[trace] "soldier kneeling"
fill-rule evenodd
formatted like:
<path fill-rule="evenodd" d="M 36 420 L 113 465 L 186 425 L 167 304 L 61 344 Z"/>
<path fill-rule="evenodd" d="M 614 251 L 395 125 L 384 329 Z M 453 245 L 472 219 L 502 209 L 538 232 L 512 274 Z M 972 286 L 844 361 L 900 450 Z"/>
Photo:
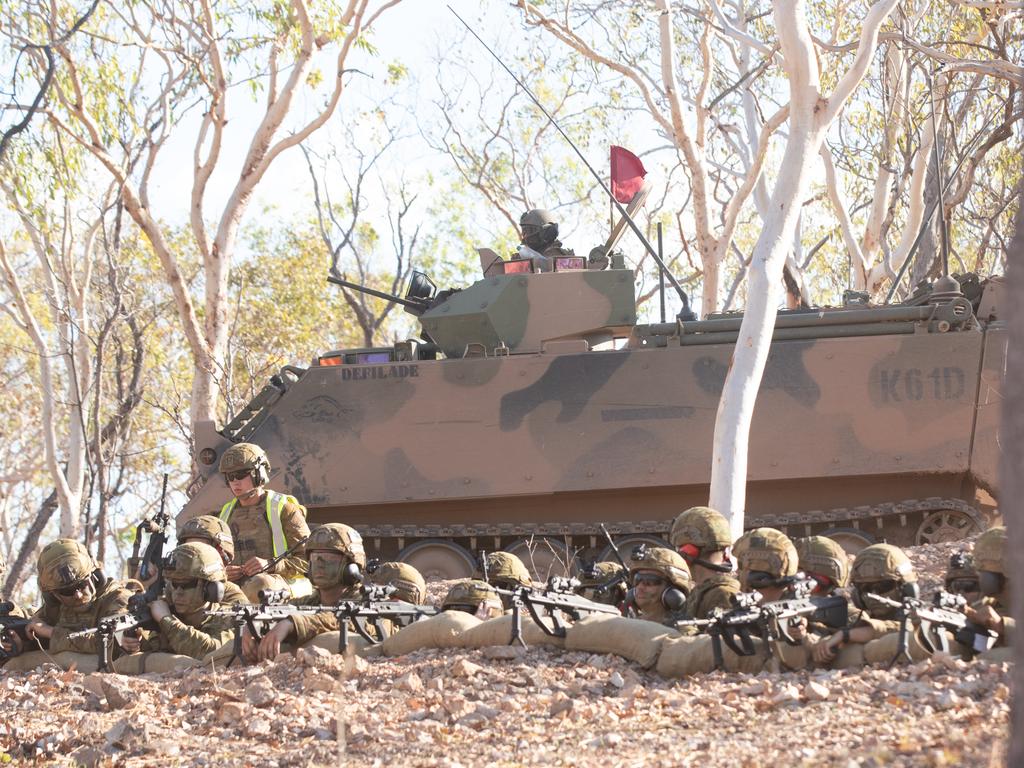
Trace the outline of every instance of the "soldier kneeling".
<path fill-rule="evenodd" d="M 164 672 L 189 668 L 205 656 L 230 642 L 234 636 L 231 618 L 206 613 L 230 605 L 246 602 L 239 589 L 234 597 L 225 597 L 227 579 L 222 557 L 213 547 L 198 541 L 179 545 L 165 560 L 163 574 L 166 581 L 165 596 L 150 603 L 149 608 L 157 629 L 143 638 L 124 637 L 121 647 L 130 654 L 114 660 L 114 671 L 124 674 L 139 674 L 147 672 Z"/>

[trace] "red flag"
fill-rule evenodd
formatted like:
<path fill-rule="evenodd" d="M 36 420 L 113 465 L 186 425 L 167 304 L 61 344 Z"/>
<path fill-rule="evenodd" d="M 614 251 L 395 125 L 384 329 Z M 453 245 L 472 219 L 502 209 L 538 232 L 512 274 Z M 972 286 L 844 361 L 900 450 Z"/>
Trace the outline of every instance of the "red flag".
<path fill-rule="evenodd" d="M 625 148 L 613 145 L 610 152 L 611 184 L 612 193 L 618 202 L 624 204 L 628 203 L 642 187 L 646 171 L 642 163 L 638 157 Z"/>

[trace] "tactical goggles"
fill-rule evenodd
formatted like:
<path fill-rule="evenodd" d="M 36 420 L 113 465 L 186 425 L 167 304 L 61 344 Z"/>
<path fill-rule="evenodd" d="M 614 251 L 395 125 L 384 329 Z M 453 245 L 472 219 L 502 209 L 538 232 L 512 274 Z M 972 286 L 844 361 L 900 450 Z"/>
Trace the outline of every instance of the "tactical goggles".
<path fill-rule="evenodd" d="M 183 591 L 195 589 L 199 583 L 199 579 L 194 578 L 186 581 L 179 581 L 171 580 L 170 585 L 173 590 Z"/>
<path fill-rule="evenodd" d="M 638 573 L 633 575 L 633 585 L 639 585 L 662 586 L 667 584 L 666 580 L 662 577 L 656 574 Z"/>
<path fill-rule="evenodd" d="M 246 469 L 223 473 L 223 474 L 226 483 L 237 481 L 247 478 L 252 474 L 252 470 Z"/>
<path fill-rule="evenodd" d="M 73 597 L 79 592 L 86 592 L 88 587 L 88 578 L 85 578 L 65 587 L 54 590 L 54 593 L 63 597 Z"/>

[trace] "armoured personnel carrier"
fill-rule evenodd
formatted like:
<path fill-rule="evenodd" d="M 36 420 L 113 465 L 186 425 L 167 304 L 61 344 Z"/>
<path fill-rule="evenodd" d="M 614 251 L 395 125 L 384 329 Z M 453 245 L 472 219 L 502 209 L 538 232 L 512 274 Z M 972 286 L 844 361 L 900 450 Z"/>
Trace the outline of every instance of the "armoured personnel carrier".
<path fill-rule="evenodd" d="M 221 431 L 206 423 L 196 431 L 198 469 L 182 519 L 220 508 L 227 492 L 216 470 L 220 454 L 235 441 L 255 441 L 266 450 L 273 465 L 270 487 L 291 492 L 308 507 L 311 524 L 340 520 L 361 530 L 371 556 L 404 560 L 436 578 L 470 575 L 478 549 L 512 551 L 541 571 L 608 555 L 598 525 L 604 521 L 623 544 L 662 540 L 675 513 L 708 500 L 714 418 L 742 315 L 722 314 L 695 321 L 637 324 L 633 272 L 616 259 L 604 270 L 572 256 L 556 260 L 552 271 L 534 271 L 531 263 L 496 260 L 470 287 L 438 293 L 425 275 L 416 272 L 401 303 L 420 320 L 423 338 L 386 347 L 327 351 L 306 367 L 286 367 Z M 838 537 L 851 551 L 880 539 L 903 545 L 960 538 L 987 526 L 994 509 L 998 459 L 997 430 L 1007 336 L 998 315 L 1003 299 L 1001 280 L 967 277 L 927 287 L 901 305 L 872 306 L 861 296 L 848 296 L 844 307 L 780 312 L 752 426 L 746 526 L 775 526 L 796 536 L 823 533 Z"/>

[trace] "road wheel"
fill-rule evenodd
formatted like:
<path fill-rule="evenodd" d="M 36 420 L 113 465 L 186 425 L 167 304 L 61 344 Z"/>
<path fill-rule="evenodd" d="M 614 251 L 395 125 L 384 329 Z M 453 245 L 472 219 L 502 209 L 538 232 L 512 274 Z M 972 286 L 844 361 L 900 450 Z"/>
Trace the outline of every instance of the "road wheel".
<path fill-rule="evenodd" d="M 408 545 L 398 556 L 398 560 L 409 564 L 418 569 L 426 581 L 461 579 L 472 577 L 476 567 L 476 561 L 470 552 L 458 544 L 442 539 L 424 539 Z"/>
<path fill-rule="evenodd" d="M 914 541 L 916 545 L 931 544 L 963 540 L 975 534 L 980 533 L 982 529 L 977 520 L 970 515 L 958 510 L 940 510 L 926 514 L 916 533 Z"/>

